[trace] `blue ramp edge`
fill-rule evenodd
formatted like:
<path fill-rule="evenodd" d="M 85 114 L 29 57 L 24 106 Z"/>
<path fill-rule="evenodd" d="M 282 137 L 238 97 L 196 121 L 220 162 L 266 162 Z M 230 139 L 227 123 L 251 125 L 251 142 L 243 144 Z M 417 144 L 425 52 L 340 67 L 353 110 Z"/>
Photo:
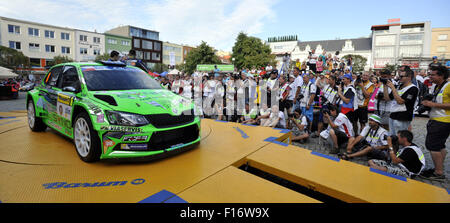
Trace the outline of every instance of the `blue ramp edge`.
<path fill-rule="evenodd" d="M 387 172 L 372 168 L 370 168 L 370 171 L 376 173 L 386 176 L 399 180 L 406 182 L 408 180 L 404 177 L 393 174 Z"/>
<path fill-rule="evenodd" d="M 339 162 L 340 160 L 341 159 L 331 156 L 327 155 L 313 151 L 312 150 L 311 154 L 314 155 L 329 159 L 334 161 Z"/>
<path fill-rule="evenodd" d="M 278 138 L 276 137 L 269 137 L 264 140 L 264 141 L 268 142 L 272 142 L 276 140 Z"/>
<path fill-rule="evenodd" d="M 177 196 L 176 196 L 174 197 L 173 197 L 164 202 L 165 203 L 190 203 Z"/>
<path fill-rule="evenodd" d="M 446 189 L 447 193 L 450 194 L 450 189 Z M 1 202 L 1 201 L 0 200 L 0 202 Z"/>
<path fill-rule="evenodd" d="M 4 117 L 0 116 L 0 119 L 14 119 L 17 117 L 8 117 L 2 116 Z"/>
<path fill-rule="evenodd" d="M 276 141 L 277 137 L 269 137 L 267 138 L 263 141 L 268 142 L 274 143 L 276 144 L 287 147 L 289 145 L 287 144 L 282 142 Z"/>
<path fill-rule="evenodd" d="M 244 131 L 237 127 L 232 127 L 235 129 L 239 132 L 240 132 L 241 136 L 245 139 L 249 138 L 249 137 Z"/>
<path fill-rule="evenodd" d="M 140 203 L 161 203 L 174 196 L 177 196 L 169 191 L 163 190 L 159 192 L 154 194 L 149 197 L 144 199 L 144 200 L 137 202 Z"/>
<path fill-rule="evenodd" d="M 214 120 L 217 122 L 221 122 L 228 123 L 228 121 L 218 120 Z"/>
<path fill-rule="evenodd" d="M 240 124 L 242 125 L 254 127 L 258 126 L 257 125 L 247 124 Z"/>

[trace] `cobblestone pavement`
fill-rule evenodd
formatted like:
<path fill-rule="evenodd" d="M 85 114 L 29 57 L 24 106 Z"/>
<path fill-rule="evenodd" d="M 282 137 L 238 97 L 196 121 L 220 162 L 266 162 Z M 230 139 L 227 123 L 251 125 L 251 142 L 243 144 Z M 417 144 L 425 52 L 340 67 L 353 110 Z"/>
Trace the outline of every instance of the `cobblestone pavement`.
<path fill-rule="evenodd" d="M 430 168 L 434 168 L 433 162 L 430 155 L 429 151 L 425 149 L 426 125 L 429 119 L 425 117 L 415 117 L 412 123 L 412 131 L 414 135 L 414 143 L 421 147 L 426 159 L 426 169 Z M 329 154 L 328 149 L 323 146 L 319 146 L 319 138 L 312 138 L 310 137 L 309 141 L 303 144 L 299 143 L 293 142 L 294 145 L 310 150 L 318 152 L 332 156 L 337 157 L 337 155 L 333 154 Z M 450 188 L 449 184 L 450 170 L 450 166 L 449 155 L 447 155 L 445 162 L 445 170 L 446 179 L 444 182 L 432 181 L 417 177 L 414 179 L 422 182 L 434 185 L 440 187 L 448 189 Z M 367 166 L 368 164 L 368 159 L 365 157 L 358 157 L 351 160 L 351 161 L 359 164 Z M 450 136 L 447 140 L 446 145 L 447 151 L 450 147 Z"/>

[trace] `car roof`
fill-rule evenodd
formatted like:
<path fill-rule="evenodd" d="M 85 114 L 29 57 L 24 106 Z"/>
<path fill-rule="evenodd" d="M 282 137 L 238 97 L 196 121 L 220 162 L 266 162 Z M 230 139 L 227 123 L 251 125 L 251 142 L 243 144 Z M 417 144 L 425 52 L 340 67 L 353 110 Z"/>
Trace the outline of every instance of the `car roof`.
<path fill-rule="evenodd" d="M 61 66 L 69 65 L 77 67 L 86 66 L 109 66 L 98 62 L 66 62 L 68 63 L 63 63 L 52 66 L 50 69 Z M 130 67 L 135 68 L 137 67 L 127 65 L 126 67 Z"/>

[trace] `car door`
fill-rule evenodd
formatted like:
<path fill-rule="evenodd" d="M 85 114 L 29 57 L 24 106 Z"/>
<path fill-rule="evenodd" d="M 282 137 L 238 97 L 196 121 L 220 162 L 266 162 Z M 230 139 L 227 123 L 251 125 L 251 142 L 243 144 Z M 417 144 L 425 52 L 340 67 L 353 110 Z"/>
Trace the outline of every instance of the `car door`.
<path fill-rule="evenodd" d="M 57 116 L 57 122 L 63 129 L 64 133 L 70 136 L 72 135 L 72 115 L 75 97 L 76 97 L 76 93 L 80 91 L 80 84 L 76 67 L 69 65 L 65 65 L 62 71 L 62 74 L 59 80 L 58 85 L 58 89 L 61 89 L 57 93 L 57 102 L 56 106 Z"/>
<path fill-rule="evenodd" d="M 58 82 L 63 70 L 63 66 L 59 66 L 51 69 L 45 78 L 43 86 L 39 90 L 39 98 L 37 102 L 37 107 L 42 108 L 44 113 L 42 115 L 44 119 L 44 122 L 50 126 L 55 127 L 55 122 L 57 118 L 56 115 L 57 95 L 60 90 L 58 87 Z"/>

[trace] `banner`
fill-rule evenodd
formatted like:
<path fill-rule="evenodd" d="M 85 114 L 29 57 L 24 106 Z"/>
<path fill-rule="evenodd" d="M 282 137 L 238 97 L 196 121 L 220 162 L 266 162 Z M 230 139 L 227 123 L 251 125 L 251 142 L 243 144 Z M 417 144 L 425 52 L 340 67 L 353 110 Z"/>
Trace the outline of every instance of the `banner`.
<path fill-rule="evenodd" d="M 200 71 L 212 71 L 216 68 L 214 68 L 215 64 L 201 64 L 197 65 L 197 70 Z M 233 72 L 234 70 L 234 65 L 222 65 L 216 64 L 217 68 L 222 72 Z"/>

